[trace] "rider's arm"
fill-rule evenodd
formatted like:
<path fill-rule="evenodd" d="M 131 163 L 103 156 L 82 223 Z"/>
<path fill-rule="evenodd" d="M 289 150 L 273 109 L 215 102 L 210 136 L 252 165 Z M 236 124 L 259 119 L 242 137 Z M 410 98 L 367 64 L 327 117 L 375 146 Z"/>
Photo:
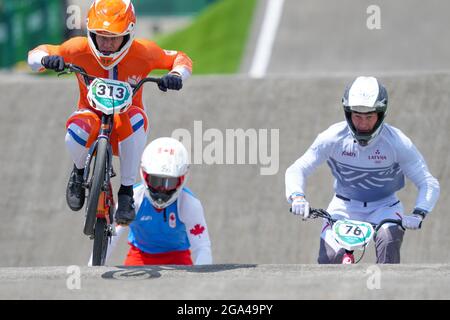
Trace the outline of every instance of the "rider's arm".
<path fill-rule="evenodd" d="M 61 46 L 45 45 L 40 45 L 28 53 L 28 64 L 33 72 L 40 72 L 45 71 L 45 69 L 42 65 L 41 62 L 43 57 L 50 55 L 60 55 L 59 48 Z"/>
<path fill-rule="evenodd" d="M 149 62 L 151 70 L 158 69 L 169 70 L 169 73 L 175 73 L 181 76 L 184 81 L 189 78 L 192 73 L 192 60 L 184 52 L 171 50 L 165 50 L 161 48 L 153 42 L 141 39 L 139 41 L 144 44 L 147 49 L 147 61 Z"/>
<path fill-rule="evenodd" d="M 416 199 L 415 208 L 420 209 L 427 212 L 431 212 L 435 205 L 438 199 L 440 191 L 439 183 L 436 178 L 432 176 L 422 155 L 414 145 L 409 138 L 408 138 L 400 132 L 400 136 L 401 140 L 399 144 L 401 146 L 396 148 L 398 151 L 397 156 L 399 164 L 405 175 L 407 177 L 413 182 L 418 189 L 418 194 Z"/>
<path fill-rule="evenodd" d="M 193 264 L 196 265 L 212 264 L 213 262 L 211 250 L 211 244 L 208 232 L 208 230 L 204 214 L 203 208 L 200 201 L 193 196 L 183 191 L 179 199 L 179 217 L 186 227 L 186 231 L 190 243 L 190 247 L 193 257 Z"/>
<path fill-rule="evenodd" d="M 327 130 L 319 135 L 303 156 L 298 159 L 287 169 L 285 174 L 286 196 L 289 203 L 291 203 L 293 198 L 297 196 L 304 196 L 306 188 L 306 180 L 315 170 L 318 166 L 328 159 L 333 143 L 332 136 L 330 136 L 330 130 Z"/>
<path fill-rule="evenodd" d="M 33 72 L 41 72 L 46 70 L 41 63 L 43 57 L 50 55 L 55 55 L 62 56 L 65 62 L 71 62 L 73 57 L 84 50 L 87 45 L 87 41 L 82 37 L 75 37 L 67 41 L 60 45 L 50 45 L 46 44 L 40 45 L 28 53 L 28 64 Z"/>

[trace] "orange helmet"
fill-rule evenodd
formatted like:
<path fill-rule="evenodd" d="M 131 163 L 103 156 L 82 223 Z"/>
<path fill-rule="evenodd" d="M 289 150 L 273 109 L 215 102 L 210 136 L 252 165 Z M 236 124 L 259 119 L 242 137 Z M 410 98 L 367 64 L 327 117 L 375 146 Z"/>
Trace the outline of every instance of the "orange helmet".
<path fill-rule="evenodd" d="M 134 7 L 130 0 L 95 0 L 89 10 L 87 20 L 88 42 L 91 50 L 99 63 L 103 68 L 107 70 L 111 69 L 121 61 L 127 53 L 134 39 L 136 19 Z M 113 37 L 124 36 L 123 43 L 117 52 L 109 54 L 102 53 L 98 48 L 96 38 L 96 34 Z"/>

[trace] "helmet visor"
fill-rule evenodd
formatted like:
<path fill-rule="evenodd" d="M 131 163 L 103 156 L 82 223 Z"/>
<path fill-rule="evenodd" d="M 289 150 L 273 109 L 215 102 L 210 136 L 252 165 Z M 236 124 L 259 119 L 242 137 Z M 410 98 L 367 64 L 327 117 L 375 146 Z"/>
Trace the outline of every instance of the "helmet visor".
<path fill-rule="evenodd" d="M 163 177 L 151 175 L 143 171 L 143 175 L 146 183 L 148 187 L 149 188 L 155 191 L 169 191 L 174 190 L 181 185 L 183 181 L 183 177 Z"/>
<path fill-rule="evenodd" d="M 355 105 L 357 106 L 351 106 L 347 107 L 353 112 L 360 113 L 370 113 L 375 112 L 377 111 L 375 107 L 371 107 L 365 106 Z"/>

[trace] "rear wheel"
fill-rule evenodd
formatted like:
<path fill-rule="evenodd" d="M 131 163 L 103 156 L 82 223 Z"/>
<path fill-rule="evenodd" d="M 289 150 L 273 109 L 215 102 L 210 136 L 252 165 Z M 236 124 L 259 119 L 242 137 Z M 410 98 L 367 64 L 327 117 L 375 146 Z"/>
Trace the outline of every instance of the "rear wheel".
<path fill-rule="evenodd" d="M 94 235 L 94 226 L 96 218 L 99 199 L 102 188 L 104 181 L 106 171 L 107 151 L 107 147 L 108 141 L 105 139 L 99 139 L 97 147 L 97 153 L 94 162 L 94 167 L 93 171 L 92 178 L 89 184 L 89 194 L 87 199 L 86 214 L 86 219 L 84 227 L 84 234 L 90 236 Z"/>

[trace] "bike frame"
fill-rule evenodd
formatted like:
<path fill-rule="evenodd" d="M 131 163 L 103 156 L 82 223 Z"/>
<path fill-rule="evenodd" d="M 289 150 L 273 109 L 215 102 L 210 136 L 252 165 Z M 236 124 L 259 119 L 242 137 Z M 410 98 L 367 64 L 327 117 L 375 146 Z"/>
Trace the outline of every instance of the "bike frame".
<path fill-rule="evenodd" d="M 85 169 L 83 177 L 85 187 L 90 188 L 88 179 L 89 179 L 91 163 L 98 146 L 100 139 L 105 139 L 107 142 L 107 158 L 105 172 L 105 178 L 101 189 L 104 194 L 102 199 L 105 203 L 103 212 L 97 211 L 97 218 L 106 218 L 108 226 L 112 224 L 112 218 L 108 213 L 110 207 L 114 208 L 114 203 L 111 182 L 111 178 L 115 176 L 112 164 L 113 154 L 110 142 L 110 136 L 112 132 L 114 119 L 114 114 L 110 115 L 102 114 L 100 130 L 96 140 L 94 142 L 89 149 L 85 165 Z M 99 210 L 101 204 L 99 199 Z"/>

